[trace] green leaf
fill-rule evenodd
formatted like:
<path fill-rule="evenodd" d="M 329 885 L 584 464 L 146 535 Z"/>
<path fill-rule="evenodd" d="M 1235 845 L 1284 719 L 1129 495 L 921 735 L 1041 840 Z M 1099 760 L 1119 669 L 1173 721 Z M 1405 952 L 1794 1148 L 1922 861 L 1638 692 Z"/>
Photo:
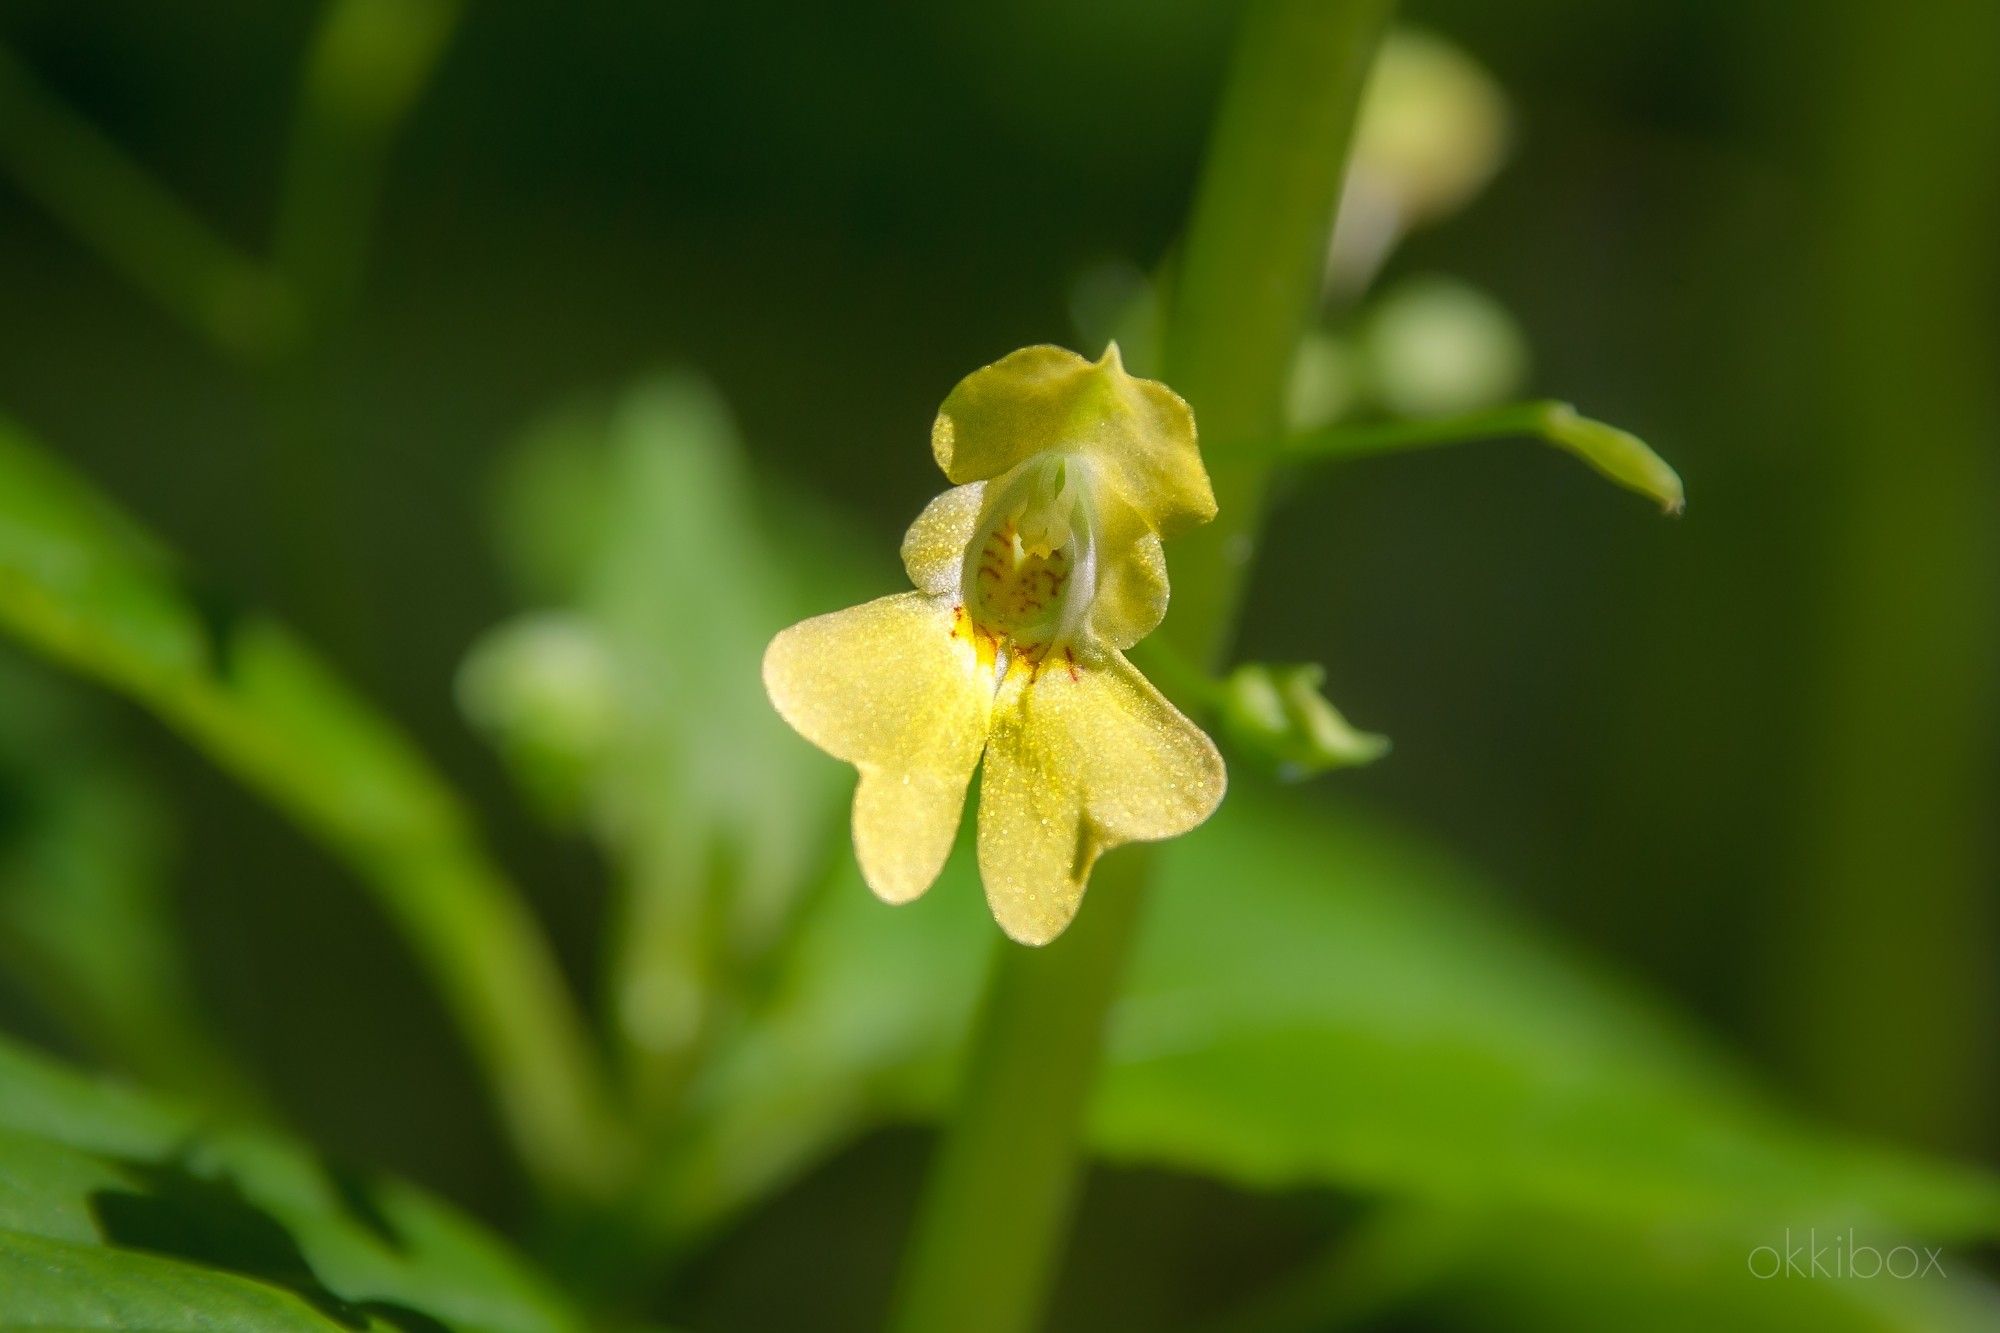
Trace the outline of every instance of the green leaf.
<path fill-rule="evenodd" d="M 590 575 L 603 541 L 603 526 L 613 500 L 611 476 L 605 462 L 605 441 L 609 426 L 607 409 L 579 402 L 548 413 L 530 424 L 497 469 L 488 503 L 494 546 L 504 568 L 522 598 L 535 606 L 572 604 Z"/>
<path fill-rule="evenodd" d="M 1957 1333 L 1993 1329 L 2000 1318 L 2000 1300 L 1962 1261 L 1931 1246 L 1898 1246 L 1894 1240 L 1861 1231 L 1783 1230 L 1749 1243 L 1660 1227 L 1628 1228 L 1546 1212 L 1445 1210 L 1406 1203 L 1378 1207 L 1338 1233 L 1321 1256 L 1298 1265 L 1208 1333 L 1296 1333 L 1410 1324 L 1458 1329 L 1652 1333 Z M 1893 1254 L 1897 1279 L 1878 1269 L 1878 1257 Z M 1856 1279 L 1845 1261 L 1851 1251 L 1863 1260 Z"/>
<path fill-rule="evenodd" d="M 7 422 L 0 420 L 0 626 L 43 654 L 142 703 L 348 863 L 371 889 L 428 967 L 483 1063 L 525 1160 L 547 1181 L 592 1189 L 617 1170 L 617 1149 L 581 1019 L 572 1008 L 558 969 L 522 903 L 481 847 L 456 796 L 398 729 L 373 710 L 279 624 L 238 610 L 195 585 L 151 538 Z"/>
<path fill-rule="evenodd" d="M 409 1187 L 343 1171 L 271 1136 L 209 1126 L 192 1112 L 68 1070 L 7 1040 L 0 1043 L 0 1327 L 84 1327 L 141 1330 L 326 1330 L 451 1328 L 489 1333 L 561 1333 L 580 1324 L 528 1266 L 473 1224 Z"/>
<path fill-rule="evenodd" d="M 1457 1210 L 1532 1212 L 1629 1235 L 1686 1234 L 1717 1244 L 1753 1244 L 1784 1226 L 1843 1225 L 1945 1241 L 2000 1233 L 2000 1188 L 1984 1173 L 1826 1134 L 1769 1102 L 1738 1070 L 1653 1003 L 1564 955 L 1506 916 L 1470 874 L 1417 840 L 1330 805 L 1289 802 L 1242 782 L 1209 825 L 1168 848 L 1126 994 L 1118 1004 L 1089 1133 L 1106 1158 L 1200 1172 L 1259 1189 L 1332 1188 Z M 661 1183 L 659 1207 L 689 1229 L 710 1225 L 875 1117 L 930 1114 L 949 1089 L 948 1071 L 994 940 L 963 850 L 926 900 L 893 910 L 874 902 L 857 881 L 840 885 L 811 926 L 773 1007 L 717 1060 L 679 1174 Z"/>
<path fill-rule="evenodd" d="M 682 375 L 642 385 L 624 398 L 613 421 L 608 464 L 613 483 L 601 544 L 581 596 L 607 638 L 623 692 L 623 723 L 606 783 L 607 817 L 638 856 L 655 860 L 654 873 L 696 884 L 722 882 L 710 910 L 727 912 L 726 932 L 745 953 L 768 945 L 818 856 L 812 831 L 823 826 L 838 774 L 792 737 L 773 712 L 761 686 L 761 657 L 772 636 L 795 616 L 794 600 L 767 546 L 741 444 L 725 404 L 702 381 Z"/>
<path fill-rule="evenodd" d="M 540 612 L 516 617 L 486 632 L 473 644 L 458 672 L 456 692 L 461 712 L 493 741 L 525 795 L 556 825 L 570 828 L 586 817 L 594 788 L 620 732 L 617 682 L 609 649 L 596 625 L 584 616 L 561 612 Z"/>
<path fill-rule="evenodd" d="M 108 752 L 66 692 L 9 658 L 0 658 L 0 961 L 41 1010 L 103 1058 L 154 1083 L 182 1090 L 214 1104 L 251 1112 L 261 1101 L 250 1079 L 208 1034 L 178 940 L 165 872 L 169 853 L 167 829 L 149 789 Z"/>
<path fill-rule="evenodd" d="M 1532 939 L 1447 858 L 1355 816 L 1276 803 L 1239 789 L 1218 819 L 1166 856 L 1146 937 L 1116 1018 L 1093 1130 L 1100 1147 L 1119 1159 L 1177 1164 L 1270 1189 L 1321 1183 L 1444 1202 L 1531 1207 L 1583 1217 L 1681 1225 L 1743 1237 L 1786 1225 L 1851 1223 L 1951 1239 L 2000 1233 L 2000 1185 L 1987 1175 L 1819 1133 L 1767 1101 L 1728 1063 L 1655 1006 Z"/>
<path fill-rule="evenodd" d="M 1478 1330 L 1532 1330 L 1536 1333 L 1596 1333 L 1608 1327 L 1631 1333 L 1860 1333 L 1988 1333 L 2000 1323 L 2000 1301 L 1963 1258 L 1942 1255 L 1943 1274 L 1910 1278 L 1831 1276 L 1834 1237 L 1822 1228 L 1815 1238 L 1824 1261 L 1820 1277 L 1811 1277 L 1808 1228 L 1796 1228 L 1789 1242 L 1782 1229 L 1749 1243 L 1717 1243 L 1683 1235 L 1606 1230 L 1543 1214 L 1489 1220 L 1444 1282 L 1439 1303 L 1452 1326 Z M 1851 1243 L 1887 1254 L 1899 1241 L 1892 1237 L 1856 1230 Z M 1929 1247 L 1917 1246 L 1896 1259 L 1905 1272 Z M 1788 1245 L 1795 1249 L 1795 1271 L 1774 1270 Z M 1751 1251 L 1766 1244 L 1773 1250 L 1758 1253 L 1753 1276 Z"/>
<path fill-rule="evenodd" d="M 731 1002 L 732 986 L 782 940 L 806 887 L 823 877 L 824 851 L 842 795 L 842 772 L 789 734 L 761 689 L 761 655 L 777 630 L 824 605 L 805 605 L 799 578 L 777 556 L 769 497 L 760 494 L 726 405 L 702 380 L 682 372 L 641 382 L 604 412 L 566 409 L 532 430 L 503 476 L 496 504 L 503 549 L 527 596 L 556 604 L 500 627 L 469 660 L 460 695 L 512 758 L 517 776 L 545 807 L 577 807 L 619 864 L 621 909 L 614 931 L 611 1005 L 640 1101 L 661 1108 L 670 1102 L 702 1033 Z"/>

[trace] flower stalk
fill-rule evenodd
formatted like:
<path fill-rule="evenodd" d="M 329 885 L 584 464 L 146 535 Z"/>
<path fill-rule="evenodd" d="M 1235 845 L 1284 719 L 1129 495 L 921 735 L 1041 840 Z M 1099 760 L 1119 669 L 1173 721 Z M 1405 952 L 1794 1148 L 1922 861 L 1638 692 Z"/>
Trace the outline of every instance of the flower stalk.
<path fill-rule="evenodd" d="M 1191 659 L 1212 664 L 1233 634 L 1238 592 L 1260 524 L 1265 479 L 1281 427 L 1286 374 L 1320 288 L 1324 257 L 1362 85 L 1394 0 L 1259 0 L 1247 8 L 1192 218 L 1165 346 L 1167 381 L 1193 405 L 1219 507 L 1218 519 L 1175 544 L 1176 592 L 1164 630 Z M 920 1206 L 890 1326 L 904 1333 L 1019 1333 L 1037 1324 L 1066 1230 L 1077 1177 L 1077 1151 L 1110 1008 L 1141 919 L 1152 853 L 1142 846 L 1121 851 L 1100 869 L 1088 907 L 1064 937 L 1040 951 L 1000 944 L 959 1096 Z"/>
<path fill-rule="evenodd" d="M 1337 425 L 1295 436 L 1286 442 L 1287 452 L 1299 458 L 1347 459 L 1435 446 L 1514 437 L 1533 438 L 1572 455 L 1618 485 L 1654 500 L 1666 514 L 1677 515 L 1685 508 L 1685 490 L 1677 472 L 1636 435 L 1582 415 L 1566 402 L 1539 400 L 1455 415 L 1356 425 Z"/>

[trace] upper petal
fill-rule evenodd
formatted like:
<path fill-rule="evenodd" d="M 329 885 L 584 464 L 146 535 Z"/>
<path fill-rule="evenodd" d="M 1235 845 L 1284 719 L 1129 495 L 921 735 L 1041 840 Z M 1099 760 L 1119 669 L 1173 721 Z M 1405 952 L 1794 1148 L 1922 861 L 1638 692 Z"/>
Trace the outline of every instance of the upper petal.
<path fill-rule="evenodd" d="M 1162 697 L 1120 654 L 1108 651 L 1073 673 L 1058 662 L 1033 675 L 1019 670 L 1009 677 L 996 698 L 981 790 L 978 835 L 979 864 L 989 903 L 1003 929 L 1022 944 L 1042 944 L 1058 936 L 1074 916 L 1098 854 L 1126 842 L 1174 837 L 1200 824 L 1218 805 L 1227 782 L 1222 759 L 1206 735 Z"/>
<path fill-rule="evenodd" d="M 914 586 L 932 596 L 958 598 L 965 551 L 972 539 L 979 518 L 986 489 L 984 481 L 954 487 L 932 499 L 907 531 L 901 547 L 902 560 Z"/>
<path fill-rule="evenodd" d="M 981 666 L 970 645 L 954 636 L 952 607 L 918 593 L 905 593 L 811 619 L 781 632 L 768 647 L 763 664 L 765 687 L 780 715 L 809 741 L 860 770 L 852 820 L 857 857 L 865 879 L 877 895 L 893 903 L 915 898 L 935 880 L 954 840 L 969 780 L 985 740 L 993 690 L 990 668 Z"/>
<path fill-rule="evenodd" d="M 952 481 L 962 483 L 998 477 L 1038 452 L 1058 448 L 1085 454 L 1156 532 L 1167 537 L 1213 518 L 1217 505 L 1197 448 L 1194 418 L 1186 403 L 1163 384 L 1127 374 L 1114 345 L 1095 363 L 1065 349 L 1046 345 L 1023 348 L 965 377 L 948 395 L 933 426 L 933 447 L 938 463 Z"/>

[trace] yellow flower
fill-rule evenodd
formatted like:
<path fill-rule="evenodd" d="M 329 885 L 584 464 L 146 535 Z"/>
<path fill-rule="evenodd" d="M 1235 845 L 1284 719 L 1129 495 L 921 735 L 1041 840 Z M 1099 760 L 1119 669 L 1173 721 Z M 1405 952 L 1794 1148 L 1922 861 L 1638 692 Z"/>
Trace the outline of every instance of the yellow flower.
<path fill-rule="evenodd" d="M 1113 345 L 1097 363 L 1051 345 L 1022 349 L 962 380 L 944 402 L 933 429 L 933 452 L 953 487 L 932 501 L 908 531 L 901 553 L 916 590 L 814 618 L 781 632 L 765 653 L 764 682 L 777 711 L 810 742 L 859 769 L 852 824 L 858 862 L 872 891 L 892 904 L 912 900 L 933 884 L 951 848 L 974 768 L 984 755 L 977 856 L 990 907 L 1005 933 L 1027 945 L 1052 941 L 1074 917 L 1097 856 L 1125 842 L 1174 837 L 1200 824 L 1222 799 L 1226 776 L 1216 747 L 1127 661 L 1121 652 L 1155 629 L 1167 609 L 1168 587 L 1160 539 L 1211 519 L 1216 509 L 1187 405 L 1163 385 L 1127 374 Z"/>

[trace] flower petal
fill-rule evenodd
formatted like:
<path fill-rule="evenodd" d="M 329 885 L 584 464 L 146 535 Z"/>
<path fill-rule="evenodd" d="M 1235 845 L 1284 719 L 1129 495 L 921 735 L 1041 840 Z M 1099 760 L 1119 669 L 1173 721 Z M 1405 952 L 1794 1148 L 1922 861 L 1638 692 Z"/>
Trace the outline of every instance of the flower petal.
<path fill-rule="evenodd" d="M 949 489 L 932 500 L 908 529 L 901 547 L 902 560 L 914 586 L 933 597 L 959 598 L 964 557 L 978 522 L 986 488 L 982 481 Z"/>
<path fill-rule="evenodd" d="M 979 666 L 972 647 L 953 635 L 952 607 L 921 594 L 905 593 L 811 619 L 781 632 L 766 650 L 764 683 L 776 709 L 801 735 L 833 756 L 854 764 L 860 773 L 853 809 L 854 843 L 864 878 L 878 896 L 889 902 L 904 902 L 923 894 L 940 872 L 955 837 L 969 780 L 985 740 L 993 690 L 990 669 Z"/>
<path fill-rule="evenodd" d="M 1084 453 L 1158 534 L 1169 537 L 1213 518 L 1217 505 L 1198 451 L 1193 416 L 1186 403 L 1163 384 L 1127 374 L 1113 344 L 1095 364 L 1066 349 L 1044 345 L 1019 350 L 961 380 L 946 399 L 933 426 L 933 447 L 938 463 L 952 481 L 960 483 L 997 478 L 1031 456 L 1054 448 Z"/>
<path fill-rule="evenodd" d="M 1097 855 L 1124 842 L 1172 837 L 1194 828 L 1216 808 L 1227 783 L 1222 761 L 1210 739 L 1160 695 L 1119 653 L 1109 651 L 1072 673 L 1062 662 L 1010 675 L 995 701 L 980 798 L 977 853 L 989 903 L 1002 929 L 1019 943 L 1039 945 L 1056 938 L 1074 916 Z"/>
<path fill-rule="evenodd" d="M 1098 570 L 1096 594 L 1090 613 L 1090 629 L 1101 642 L 1114 649 L 1130 648 L 1158 627 L 1169 605 L 1169 586 L 1162 544 L 1135 510 L 1116 497 L 1102 497 L 1095 511 Z"/>

